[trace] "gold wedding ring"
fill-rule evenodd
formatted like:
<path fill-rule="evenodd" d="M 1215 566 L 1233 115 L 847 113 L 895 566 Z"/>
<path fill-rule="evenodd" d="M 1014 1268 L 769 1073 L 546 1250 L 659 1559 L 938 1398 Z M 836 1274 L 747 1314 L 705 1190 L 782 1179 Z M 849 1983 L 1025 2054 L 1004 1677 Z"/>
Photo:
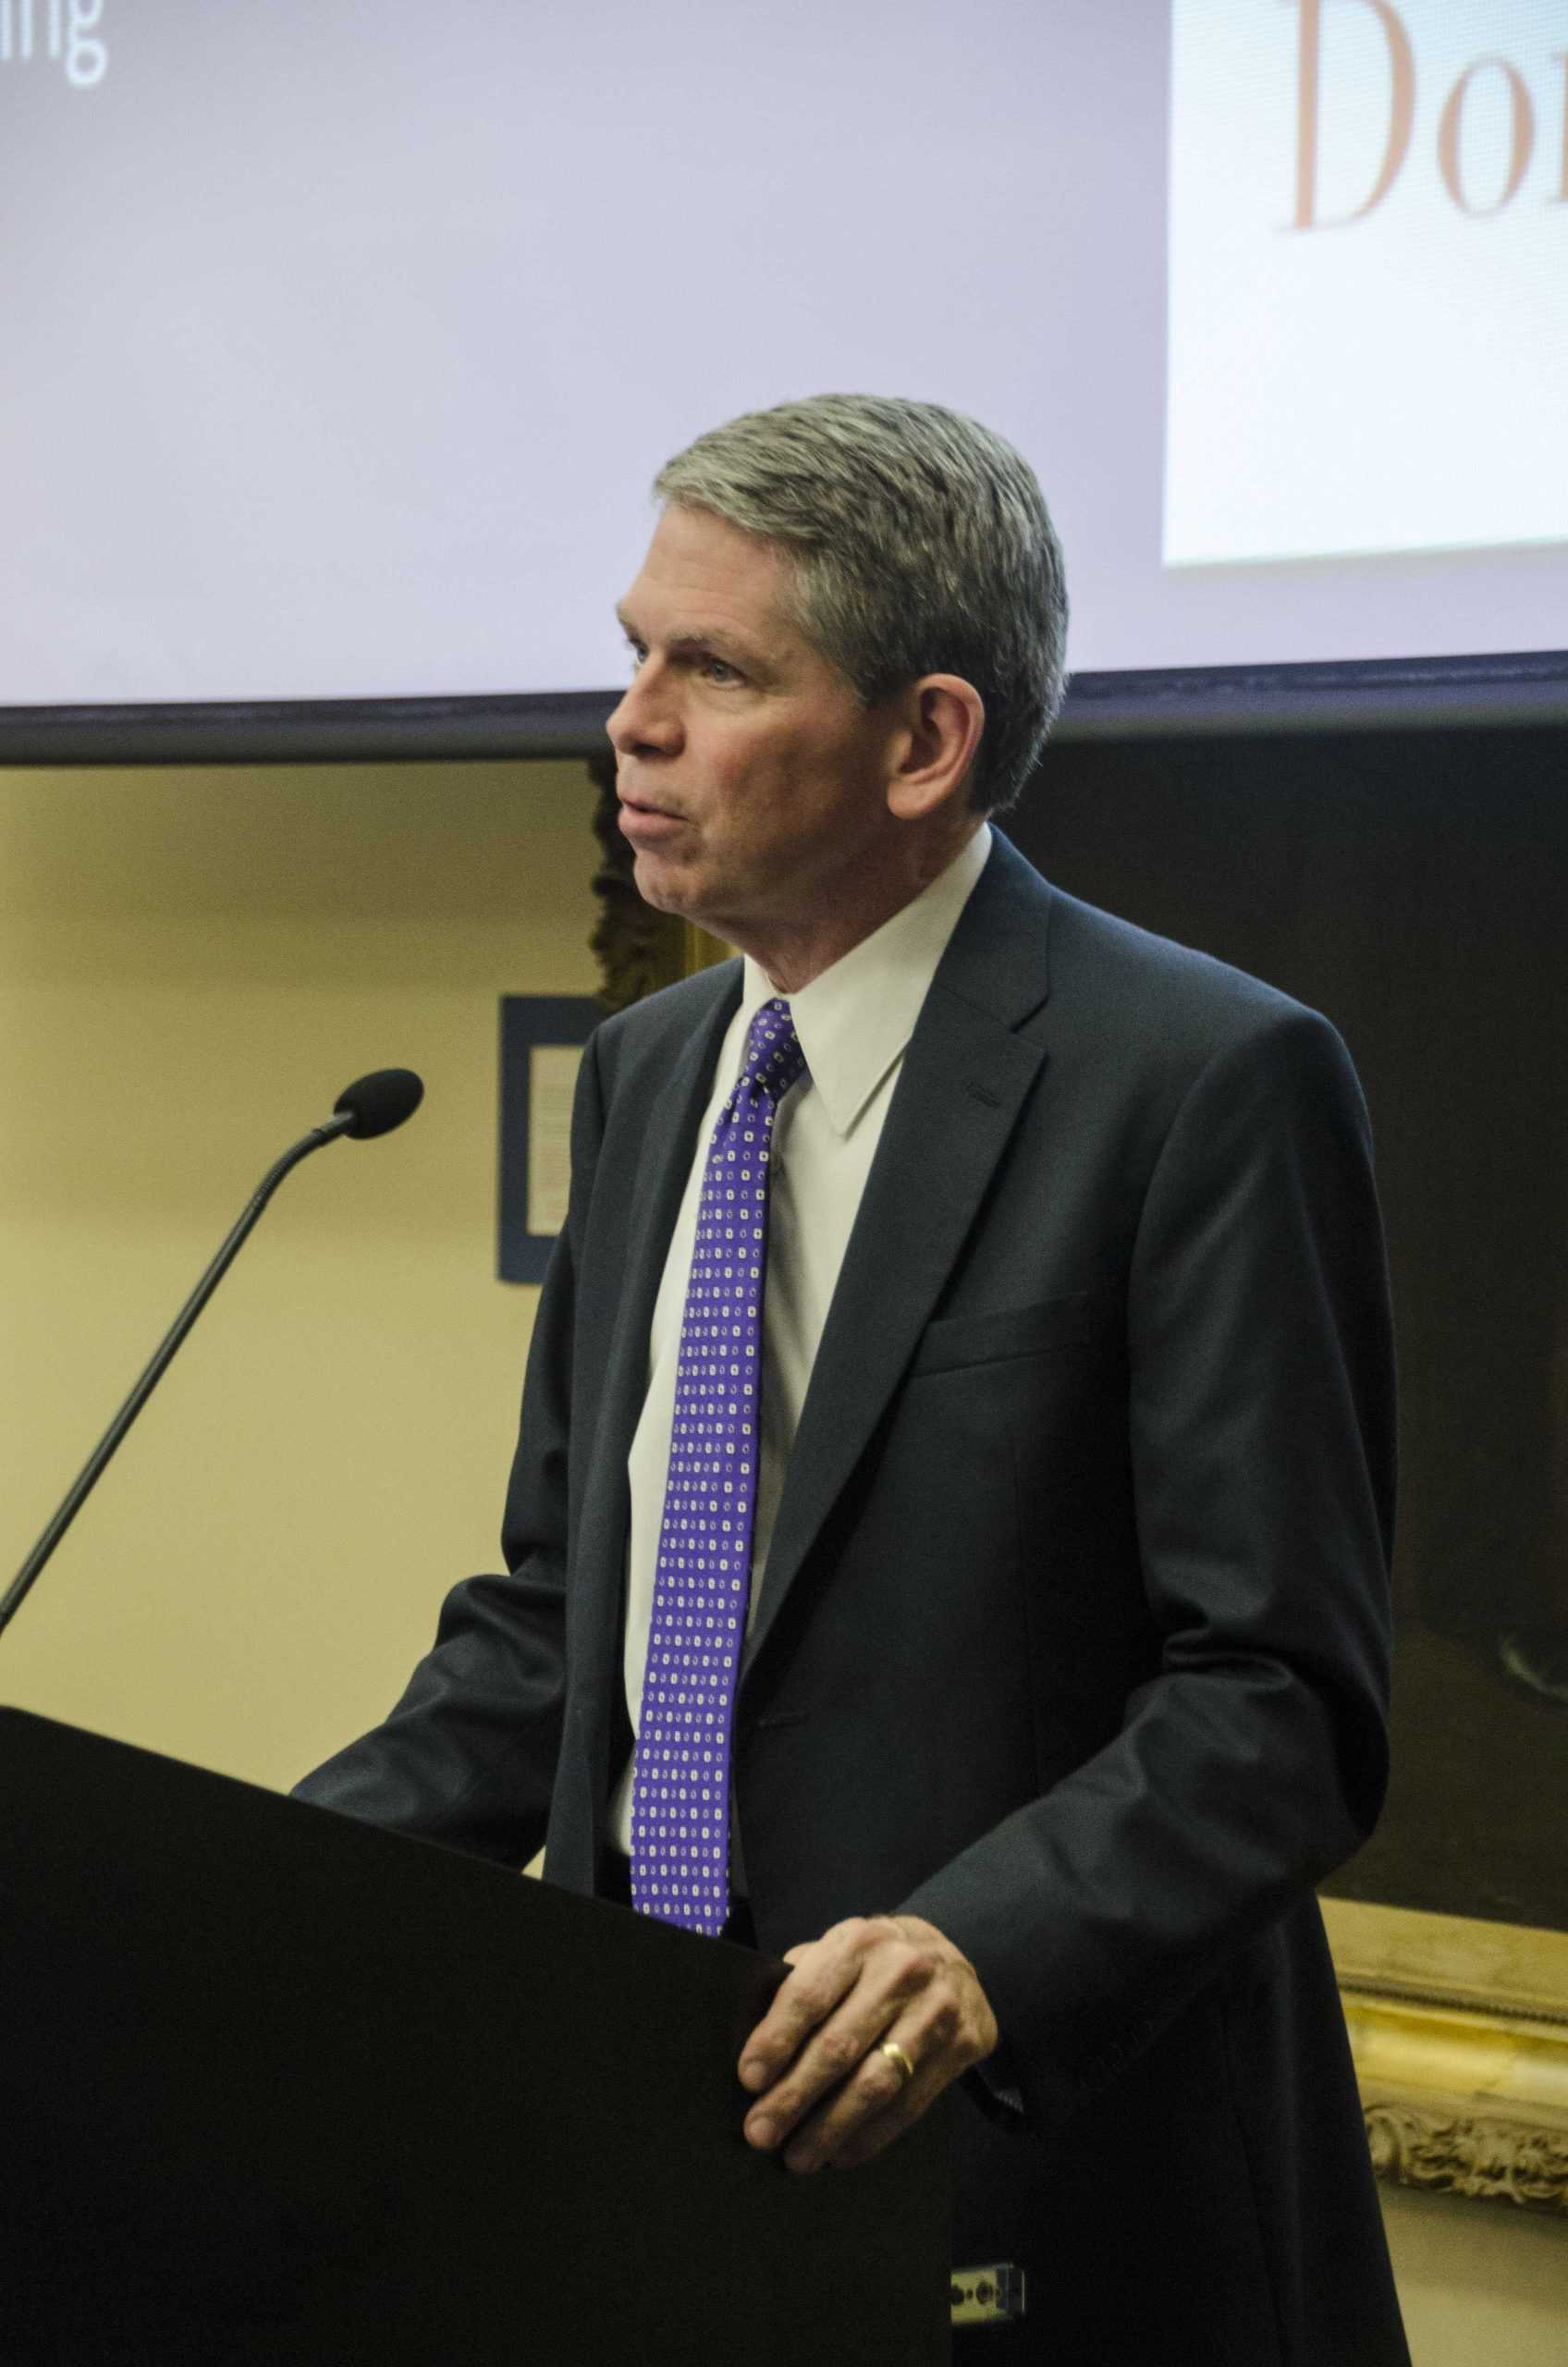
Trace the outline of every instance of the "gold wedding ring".
<path fill-rule="evenodd" d="M 879 2044 L 877 2051 L 898 2070 L 902 2083 L 906 2085 L 914 2079 L 915 2067 L 909 2055 L 900 2045 L 889 2039 L 884 2039 Z"/>

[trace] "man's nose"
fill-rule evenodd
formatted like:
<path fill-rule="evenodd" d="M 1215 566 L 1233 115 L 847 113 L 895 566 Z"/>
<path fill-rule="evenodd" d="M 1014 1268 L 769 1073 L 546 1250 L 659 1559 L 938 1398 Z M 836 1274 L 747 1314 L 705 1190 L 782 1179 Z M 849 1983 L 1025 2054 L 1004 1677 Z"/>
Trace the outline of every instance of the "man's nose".
<path fill-rule="evenodd" d="M 680 725 L 670 692 L 645 662 L 606 722 L 606 731 L 619 756 L 631 756 L 643 752 L 671 754 L 680 743 Z"/>

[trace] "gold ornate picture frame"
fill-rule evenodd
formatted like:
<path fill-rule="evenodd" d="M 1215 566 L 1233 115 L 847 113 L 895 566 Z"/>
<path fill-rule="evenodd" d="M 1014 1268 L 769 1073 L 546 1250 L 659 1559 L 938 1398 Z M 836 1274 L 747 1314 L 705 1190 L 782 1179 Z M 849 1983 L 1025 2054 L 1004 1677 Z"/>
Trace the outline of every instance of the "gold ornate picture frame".
<path fill-rule="evenodd" d="M 1568 1933 L 1328 1897 L 1323 1902 L 1378 2175 L 1410 2188 L 1505 2201 L 1534 2211 L 1568 2214 Z"/>

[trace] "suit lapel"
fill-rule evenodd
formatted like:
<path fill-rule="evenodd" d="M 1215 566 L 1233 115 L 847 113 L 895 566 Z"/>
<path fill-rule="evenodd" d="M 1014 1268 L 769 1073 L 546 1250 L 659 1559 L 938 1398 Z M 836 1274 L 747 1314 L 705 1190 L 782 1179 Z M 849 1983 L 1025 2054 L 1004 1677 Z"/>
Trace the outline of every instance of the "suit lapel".
<path fill-rule="evenodd" d="M 627 1248 L 622 1284 L 605 1367 L 594 1452 L 584 1490 L 583 1529 L 579 1541 L 579 1565 L 600 1573 L 602 1600 L 619 1624 L 629 1506 L 627 1457 L 647 1390 L 649 1343 L 654 1309 L 720 1045 L 740 995 L 740 964 L 728 965 L 719 991 L 668 1069 L 657 1061 L 647 1061 L 642 1088 L 652 1103 L 635 1113 L 628 1148 L 619 1154 L 627 1168 Z"/>
<path fill-rule="evenodd" d="M 975 1220 L 987 1186 L 1046 1056 L 1044 1042 L 1015 1032 L 1047 998 L 1047 923 L 1051 891 L 1000 838 L 938 968 L 909 1046 L 817 1352 L 783 1490 L 745 1664 L 753 1664 L 827 1515 L 886 1410 Z"/>

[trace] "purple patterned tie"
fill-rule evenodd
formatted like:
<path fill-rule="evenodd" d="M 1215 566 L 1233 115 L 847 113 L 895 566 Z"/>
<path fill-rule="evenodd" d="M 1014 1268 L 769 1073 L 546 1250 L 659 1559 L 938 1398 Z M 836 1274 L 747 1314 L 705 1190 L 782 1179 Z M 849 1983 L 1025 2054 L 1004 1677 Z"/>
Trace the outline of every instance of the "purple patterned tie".
<path fill-rule="evenodd" d="M 746 1625 L 757 1466 L 769 1151 L 778 1105 L 805 1067 L 787 1002 L 772 999 L 752 1020 L 741 1074 L 717 1123 L 707 1155 L 680 1336 L 673 1424 L 637 1746 L 632 1809 L 631 1896 L 636 1910 L 711 1936 L 727 1920 L 730 1726 L 737 1674 Z"/>

